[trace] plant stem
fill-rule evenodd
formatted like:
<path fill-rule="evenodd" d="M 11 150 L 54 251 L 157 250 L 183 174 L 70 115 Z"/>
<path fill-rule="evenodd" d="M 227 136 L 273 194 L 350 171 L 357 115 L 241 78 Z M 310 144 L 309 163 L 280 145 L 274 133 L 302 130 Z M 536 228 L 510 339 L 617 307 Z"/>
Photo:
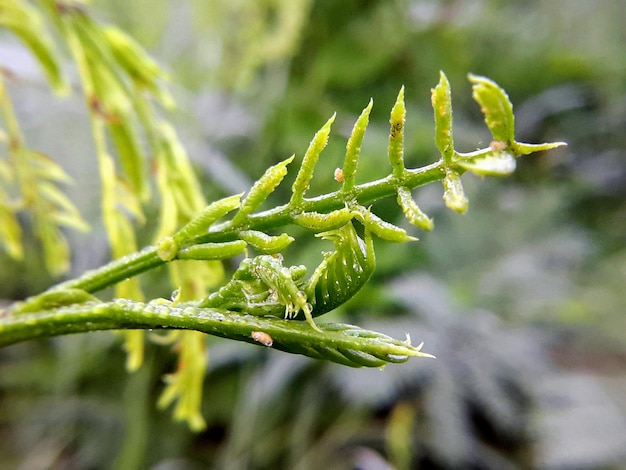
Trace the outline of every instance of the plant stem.
<path fill-rule="evenodd" d="M 119 282 L 137 275 L 159 266 L 165 263 L 157 254 L 157 248 L 154 246 L 148 246 L 142 250 L 132 254 L 114 260 L 103 266 L 93 270 L 87 271 L 77 278 L 63 282 L 51 287 L 48 291 L 54 290 L 75 288 L 84 290 L 90 293 L 98 292 Z"/>
<path fill-rule="evenodd" d="M 284 351 L 332 361 L 355 367 L 365 366 L 378 367 L 390 362 L 404 362 L 413 356 L 431 357 L 407 342 L 393 339 L 385 335 L 349 325 L 335 324 L 320 324 L 322 332 L 315 331 L 306 322 L 254 316 L 218 309 L 198 308 L 190 304 L 174 306 L 162 299 L 148 304 L 119 298 L 115 302 L 78 304 L 37 313 L 30 313 L 0 319 L 0 348 L 25 340 L 77 333 L 117 329 L 179 329 L 192 330 L 259 345 L 258 333 L 262 334 L 266 345 Z"/>

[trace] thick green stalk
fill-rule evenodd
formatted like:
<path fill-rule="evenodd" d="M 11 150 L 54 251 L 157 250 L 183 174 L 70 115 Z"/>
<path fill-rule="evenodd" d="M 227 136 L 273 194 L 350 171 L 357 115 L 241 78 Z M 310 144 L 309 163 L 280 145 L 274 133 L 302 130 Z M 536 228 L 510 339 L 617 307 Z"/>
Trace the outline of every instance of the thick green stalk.
<path fill-rule="evenodd" d="M 406 362 L 410 357 L 432 357 L 406 341 L 395 340 L 385 335 L 350 325 L 336 324 L 319 324 L 321 332 L 315 331 L 305 322 L 291 321 L 274 318 L 252 316 L 224 310 L 197 307 L 190 305 L 173 306 L 167 301 L 155 301 L 148 304 L 122 299 L 112 302 L 100 303 L 92 302 L 53 309 L 37 313 L 28 313 L 3 319 L 0 323 L 0 347 L 16 343 L 28 339 L 42 338 L 67 334 L 116 329 L 177 329 L 194 330 L 226 338 L 264 345 L 283 351 L 331 361 L 354 367 L 380 367 L 388 363 Z"/>

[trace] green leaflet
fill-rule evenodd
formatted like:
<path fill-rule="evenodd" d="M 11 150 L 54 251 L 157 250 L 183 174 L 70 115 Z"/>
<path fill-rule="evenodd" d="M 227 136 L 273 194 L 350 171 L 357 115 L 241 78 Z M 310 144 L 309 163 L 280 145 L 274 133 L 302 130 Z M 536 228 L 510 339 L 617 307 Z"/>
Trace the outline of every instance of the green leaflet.
<path fill-rule="evenodd" d="M 241 224 L 246 218 L 250 214 L 261 205 L 283 180 L 287 173 L 287 165 L 293 161 L 294 156 L 292 156 L 267 169 L 261 178 L 255 183 L 242 203 L 239 212 L 233 218 L 233 225 Z"/>
<path fill-rule="evenodd" d="M 140 86 L 149 90 L 166 107 L 173 107 L 174 103 L 173 99 L 169 93 L 159 85 L 158 81 L 166 78 L 166 74 L 158 65 L 142 48 L 135 40 L 119 29 L 115 27 L 106 27 L 101 29 L 104 37 L 107 41 L 114 57 L 118 63 L 133 80 Z"/>
<path fill-rule="evenodd" d="M 116 174 L 114 180 L 114 196 L 117 204 L 124 208 L 133 217 L 141 224 L 145 223 L 145 217 L 138 195 L 134 192 L 132 187 L 129 184 L 126 179 Z"/>
<path fill-rule="evenodd" d="M 23 246 L 21 241 L 22 231 L 15 213 L 13 209 L 7 204 L 5 192 L 0 189 L 0 242 L 4 247 L 8 255 L 12 258 L 18 260 L 23 259 L 24 251 Z"/>
<path fill-rule="evenodd" d="M 495 140 L 504 142 L 510 145 L 514 140 L 514 118 L 512 105 L 506 92 L 493 81 L 487 78 L 470 74 L 468 78 L 473 85 L 473 97 L 480 106 L 485 118 L 485 122 Z"/>
<path fill-rule="evenodd" d="M 402 209 L 405 216 L 409 221 L 409 222 L 425 231 L 431 231 L 434 227 L 434 221 L 422 212 L 413 199 L 410 190 L 407 188 L 402 186 L 398 188 L 397 202 Z"/>
<path fill-rule="evenodd" d="M 230 242 L 197 244 L 180 250 L 176 253 L 176 259 L 205 260 L 216 260 L 229 259 L 244 253 L 247 243 L 243 239 Z"/>
<path fill-rule="evenodd" d="M 286 233 L 283 233 L 277 236 L 272 236 L 259 231 L 251 230 L 246 230 L 238 232 L 238 236 L 254 248 L 264 254 L 275 254 L 284 251 L 295 239 Z"/>
<path fill-rule="evenodd" d="M 533 144 L 521 143 L 514 141 L 511 146 L 512 151 L 514 152 L 516 156 L 528 155 L 532 153 L 548 150 L 567 145 L 566 143 L 562 142 L 549 143 L 537 144 Z"/>
<path fill-rule="evenodd" d="M 160 122 L 155 126 L 158 142 L 158 170 L 162 182 L 159 187 L 161 194 L 170 192 L 180 219 L 186 221 L 195 217 L 206 205 L 199 182 L 195 175 L 187 153 L 180 141 L 174 128 L 168 122 Z M 166 233 L 164 229 L 158 232 L 168 236 L 172 232 Z"/>
<path fill-rule="evenodd" d="M 138 196 L 140 200 L 145 201 L 149 198 L 149 188 L 148 184 L 145 157 L 138 140 L 136 129 L 130 118 L 126 118 L 108 123 L 108 129 L 118 154 L 121 165 L 132 189 Z"/>
<path fill-rule="evenodd" d="M 159 208 L 158 227 L 155 234 L 155 240 L 159 240 L 174 233 L 179 225 L 179 216 L 180 212 L 174 192 L 179 188 L 170 186 L 170 179 L 171 175 L 166 165 L 167 159 L 161 142 L 157 142 L 156 154 L 153 161 L 154 170 L 158 192 L 160 199 Z"/>
<path fill-rule="evenodd" d="M 87 63 L 89 68 L 91 84 L 93 85 L 93 94 L 89 98 L 89 104 L 92 110 L 96 115 L 109 122 L 116 122 L 128 115 L 132 112 L 132 102 L 129 97 L 129 93 L 124 83 L 119 81 L 115 74 L 101 62 L 99 57 L 94 57 L 86 53 Z"/>
<path fill-rule="evenodd" d="M 27 46 L 36 58 L 44 71 L 53 90 L 61 95 L 69 91 L 67 84 L 63 79 L 57 57 L 50 38 L 47 33 L 41 16 L 38 10 L 25 1 L 19 0 L 3 1 L 0 10 L 0 26 L 6 27 L 19 37 Z"/>
<path fill-rule="evenodd" d="M 158 400 L 157 405 L 158 409 L 164 409 L 175 401 L 174 419 L 178 421 L 186 421 L 191 430 L 199 432 L 206 427 L 206 423 L 200 411 L 202 398 L 203 382 L 209 357 L 206 351 L 206 339 L 204 335 L 196 331 L 181 331 L 177 336 L 175 347 L 179 351 L 179 363 L 176 371 L 164 377 L 166 386 Z M 156 306 L 162 310 L 169 311 L 169 306 Z"/>
<path fill-rule="evenodd" d="M 364 225 L 368 231 L 382 239 L 393 242 L 408 242 L 418 240 L 414 237 L 409 236 L 405 230 L 390 223 L 382 219 L 368 209 L 362 209 L 359 214 L 359 219 Z"/>
<path fill-rule="evenodd" d="M 90 229 L 89 225 L 81 218 L 77 209 L 68 197 L 55 185 L 45 181 L 37 183 L 37 190 L 39 193 L 48 204 L 48 216 L 55 221 L 57 225 L 71 227 L 83 232 L 88 232 Z"/>
<path fill-rule="evenodd" d="M 447 207 L 461 214 L 465 213 L 467 210 L 469 202 L 464 192 L 460 176 L 459 174 L 452 170 L 446 168 L 446 175 L 443 180 L 444 192 L 443 198 Z"/>
<path fill-rule="evenodd" d="M 507 176 L 513 173 L 516 167 L 516 162 L 514 157 L 506 151 L 495 150 L 482 157 L 465 161 L 459 161 L 458 165 L 464 169 L 472 172 L 480 176 Z"/>
<path fill-rule="evenodd" d="M 444 73 L 440 71 L 440 79 L 438 84 L 435 88 L 431 90 L 431 100 L 434 111 L 435 127 L 435 139 L 436 145 L 443 157 L 445 163 L 450 163 L 454 154 L 454 145 L 453 140 L 451 96 L 450 84 Z"/>
<path fill-rule="evenodd" d="M 305 154 L 300 168 L 292 187 L 292 196 L 289 204 L 293 207 L 299 205 L 302 201 L 312 179 L 313 173 L 321 152 L 327 144 L 332 124 L 335 120 L 336 114 L 334 114 L 315 135 L 312 140 Z"/>
<path fill-rule="evenodd" d="M 59 188 L 55 183 L 71 183 L 72 181 L 62 168 L 49 157 L 39 152 L 24 149 L 22 153 L 22 158 L 27 159 L 34 178 L 38 203 L 45 207 L 41 208 L 42 214 L 56 221 L 58 225 L 63 225 L 71 227 L 84 232 L 89 231 L 89 226 L 81 217 L 76 207 L 73 203 Z"/>
<path fill-rule="evenodd" d="M 303 212 L 294 217 L 294 222 L 299 225 L 305 228 L 317 231 L 336 229 L 344 225 L 355 216 L 351 209 L 344 207 L 344 208 L 333 211 L 329 213 L 307 212 Z"/>
<path fill-rule="evenodd" d="M 213 223 L 232 211 L 240 207 L 241 203 L 241 194 L 237 194 L 214 202 L 207 206 L 188 223 L 179 230 L 174 236 L 177 243 L 181 244 L 190 239 L 206 234 L 209 228 Z"/>
<path fill-rule="evenodd" d="M 99 153 L 99 160 L 100 172 L 103 184 L 102 191 L 102 207 L 104 224 L 108 234 L 114 259 L 123 256 L 135 250 L 135 232 L 124 212 L 119 210 L 119 205 L 143 222 L 143 214 L 140 206 L 135 196 L 125 182 L 117 177 L 113 159 L 109 154 Z"/>
<path fill-rule="evenodd" d="M 343 181 L 342 192 L 347 193 L 353 189 L 355 182 L 355 176 L 363 138 L 369 121 L 369 116 L 374 103 L 371 98 L 370 101 L 357 120 L 354 126 L 346 146 L 346 153 L 341 175 Z"/>
<path fill-rule="evenodd" d="M 37 151 L 30 151 L 29 153 L 30 163 L 33 169 L 33 173 L 38 177 L 52 182 L 70 184 L 72 180 L 62 167 L 49 156 Z"/>
<path fill-rule="evenodd" d="M 122 111 L 124 115 L 131 110 L 131 100 L 132 92 L 123 70 L 118 63 L 102 28 L 88 16 L 74 12 L 64 14 L 65 24 L 75 35 L 89 67 L 90 78 L 93 82 L 97 97 L 103 101 L 109 112 Z"/>
<path fill-rule="evenodd" d="M 393 175 L 398 178 L 402 177 L 404 173 L 404 131 L 406 111 L 404 100 L 404 86 L 402 86 L 392 109 L 390 117 L 390 128 L 388 152 L 388 157 L 393 169 Z"/>

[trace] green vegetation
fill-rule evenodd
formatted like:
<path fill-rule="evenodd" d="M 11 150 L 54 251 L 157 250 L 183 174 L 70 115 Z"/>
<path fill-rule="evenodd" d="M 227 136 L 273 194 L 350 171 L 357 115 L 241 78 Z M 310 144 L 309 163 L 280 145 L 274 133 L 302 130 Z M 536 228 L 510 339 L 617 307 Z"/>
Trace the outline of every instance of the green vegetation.
<path fill-rule="evenodd" d="M 158 446 L 159 436 L 148 442 L 146 425 L 158 422 L 164 437 L 170 424 L 149 410 L 174 405 L 174 418 L 198 433 L 226 420 L 219 408 L 233 412 L 229 442 L 220 455 L 230 465 L 259 468 L 302 459 L 312 465 L 315 428 L 342 433 L 359 421 L 354 413 L 335 423 L 326 401 L 310 399 L 327 364 L 310 361 L 283 373 L 274 387 L 284 397 L 295 387 L 297 398 L 286 398 L 268 424 L 298 411 L 295 427 L 302 441 L 292 443 L 287 458 L 279 452 L 241 451 L 260 430 L 246 432 L 246 398 L 235 404 L 229 388 L 262 381 L 276 359 L 266 351 L 274 349 L 354 367 L 379 367 L 430 355 L 412 344 L 408 331 L 439 357 L 452 354 L 453 344 L 433 350 L 415 323 L 402 328 L 404 317 L 428 316 L 418 294 L 395 295 L 390 279 L 415 275 L 416 268 L 446 279 L 451 304 L 460 312 L 481 306 L 513 319 L 518 309 L 532 311 L 533 292 L 522 300 L 511 300 L 506 276 L 497 276 L 498 259 L 542 241 L 543 226 L 562 210 L 567 187 L 543 183 L 545 160 L 541 155 L 516 173 L 518 157 L 560 147 L 561 143 L 531 144 L 520 141 L 558 141 L 564 134 L 544 120 L 531 132 L 516 125 L 509 95 L 493 80 L 470 73 L 474 111 L 463 92 L 454 98 L 454 123 L 451 85 L 443 71 L 431 93 L 434 123 L 422 103 L 438 68 L 447 71 L 457 90 L 469 69 L 492 75 L 478 47 L 466 46 L 467 58 L 455 61 L 466 37 L 480 41 L 484 26 L 451 27 L 443 17 L 426 29 L 408 26 L 401 1 L 337 7 L 328 2 L 293 1 L 282 7 L 268 2 L 218 2 L 191 5 L 198 18 L 213 18 L 211 33 L 221 37 L 223 60 L 215 68 L 192 64 L 200 49 L 173 57 L 167 74 L 128 33 L 152 45 L 159 34 L 112 10 L 107 14 L 127 30 L 97 21 L 89 8 L 77 3 L 2 1 L 0 25 L 21 42 L 40 65 L 52 89 L 63 99 L 70 89 L 82 97 L 96 160 L 100 216 L 88 214 L 66 186 L 70 167 L 28 133 L 10 66 L 0 75 L 0 102 L 6 158 L 0 160 L 0 241 L 7 264 L 23 271 L 39 259 L 54 280 L 40 274 L 16 295 L 5 282 L 6 297 L 25 298 L 0 309 L 0 346 L 30 349 L 31 370 L 66 367 L 66 384 L 41 376 L 66 397 L 83 375 L 94 375 L 93 393 L 115 395 L 124 386 L 125 438 L 114 445 L 120 469 L 157 461 L 145 452 Z M 240 116 L 231 123 L 232 136 L 221 143 L 231 162 L 216 160 L 202 166 L 188 157 L 184 131 L 192 127 L 180 111 L 189 103 L 177 83 L 201 97 L 205 85 L 257 110 L 254 131 L 245 131 L 246 120 Z M 532 77 L 526 82 L 516 81 L 499 62 L 492 67 L 496 78 L 513 86 L 512 97 L 525 97 L 560 82 L 555 70 L 570 80 L 585 74 L 561 56 L 543 63 L 545 81 L 532 81 L 534 70 L 516 48 L 507 65 Z M 388 417 L 385 454 L 399 468 L 409 468 L 414 458 L 407 437 L 415 425 L 412 403 L 396 402 Z M 72 258 L 88 250 L 69 229 L 87 230 L 106 232 L 111 262 L 89 263 L 85 272 L 70 271 Z M 560 318 L 585 317 L 598 305 L 590 291 L 557 305 Z M 175 455 L 191 438 L 186 429 L 181 431 L 158 455 Z M 118 329 L 118 335 L 79 335 L 24 344 L 25 340 Z M 599 263 L 586 276 L 611 279 L 612 263 Z M 426 71 L 412 49 L 417 39 L 421 53 L 439 54 Z M 120 376 L 116 338 L 123 339 L 128 377 Z M 494 213 L 508 202 L 516 206 L 503 225 Z M 216 343 L 205 334 L 257 345 L 254 353 L 239 343 Z M 153 18 L 156 31 L 167 23 L 159 6 Z M 232 367 L 222 379 L 208 376 L 222 364 Z M 501 186 L 477 177 L 514 176 Z M 305 152 L 293 154 L 324 121 Z M 468 216 L 454 220 L 441 211 L 443 206 Z M 75 64 L 76 81 L 66 81 L 68 62 Z M 222 100 L 214 115 L 227 115 L 229 100 Z M 488 132 L 473 127 L 479 109 Z M 432 361 L 414 361 L 398 366 L 413 375 L 417 363 Z M 352 117 L 370 94 L 374 96 L 358 117 Z M 265 455 L 266 461 L 251 466 L 250 456 Z M 283 89 L 275 88 L 281 73 L 289 78 Z M 212 362 L 222 347 L 228 359 Z M 439 181 L 442 204 L 433 203 Z M 377 104 L 393 103 L 390 115 Z M 106 374 L 117 377 L 109 385 L 102 382 Z M 481 364 L 467 365 L 473 377 Z M 611 302 L 620 304 L 604 282 Z M 348 393 L 349 381 L 336 385 Z M 388 375 L 391 388 L 400 382 Z M 294 386 L 305 375 L 304 388 Z M 447 391 L 445 380 L 434 385 Z M 172 347 L 173 355 L 157 345 Z"/>

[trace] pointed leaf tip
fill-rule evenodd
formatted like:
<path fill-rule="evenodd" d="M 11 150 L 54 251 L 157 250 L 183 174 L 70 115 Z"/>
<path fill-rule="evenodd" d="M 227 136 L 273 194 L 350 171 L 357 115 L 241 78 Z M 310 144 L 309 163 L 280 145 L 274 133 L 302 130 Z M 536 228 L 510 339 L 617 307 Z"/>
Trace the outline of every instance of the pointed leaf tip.
<path fill-rule="evenodd" d="M 467 170 L 471 171 L 479 176 L 507 176 L 513 173 L 516 168 L 516 161 L 513 155 L 505 151 L 499 151 L 488 154 L 483 157 L 468 161 L 459 161 L 458 165 Z"/>
<path fill-rule="evenodd" d="M 485 122 L 495 140 L 510 143 L 514 142 L 514 118 L 512 105 L 506 92 L 494 81 L 485 77 L 469 74 L 468 79 L 473 85 L 473 91 L 472 95 L 475 101 L 480 105 L 481 111 L 484 115 Z"/>
<path fill-rule="evenodd" d="M 292 187 L 292 196 L 290 202 L 291 205 L 297 205 L 302 201 L 312 179 L 315 167 L 318 161 L 320 154 L 327 145 L 329 136 L 331 131 L 331 126 L 335 120 L 336 116 L 336 111 L 315 135 L 311 141 L 307 150 L 304 155 L 303 160 Z"/>
<path fill-rule="evenodd" d="M 405 170 L 404 163 L 404 130 L 406 114 L 406 109 L 404 101 L 404 86 L 402 86 L 399 93 L 390 115 L 390 128 L 388 152 L 388 157 L 393 169 L 393 175 L 398 178 L 403 176 Z"/>
<path fill-rule="evenodd" d="M 397 96 L 396 102 L 404 101 L 405 87 L 405 85 L 402 85 Z"/>
<path fill-rule="evenodd" d="M 446 168 L 446 176 L 442 181 L 444 189 L 443 199 L 447 207 L 463 215 L 467 210 L 469 202 L 464 192 L 461 180 L 460 175 L 452 170 Z"/>
<path fill-rule="evenodd" d="M 373 106 L 373 100 L 371 97 L 368 104 L 364 109 L 355 123 L 352 131 L 346 146 L 346 153 L 344 161 L 344 165 L 340 172 L 335 171 L 335 179 L 343 183 L 342 192 L 349 192 L 354 188 L 356 171 L 362 143 L 366 129 L 369 123 L 369 116 Z"/>
<path fill-rule="evenodd" d="M 440 80 L 437 86 L 431 90 L 431 100 L 434 112 L 435 126 L 435 143 L 445 162 L 450 162 L 454 153 L 453 130 L 453 120 L 450 85 L 447 78 L 443 72 L 440 72 Z"/>
<path fill-rule="evenodd" d="M 525 143 L 513 142 L 511 147 L 516 156 L 521 156 L 526 155 L 537 152 L 549 150 L 560 147 L 567 146 L 567 143 L 563 142 L 548 143 L 536 144 L 529 144 Z"/>

